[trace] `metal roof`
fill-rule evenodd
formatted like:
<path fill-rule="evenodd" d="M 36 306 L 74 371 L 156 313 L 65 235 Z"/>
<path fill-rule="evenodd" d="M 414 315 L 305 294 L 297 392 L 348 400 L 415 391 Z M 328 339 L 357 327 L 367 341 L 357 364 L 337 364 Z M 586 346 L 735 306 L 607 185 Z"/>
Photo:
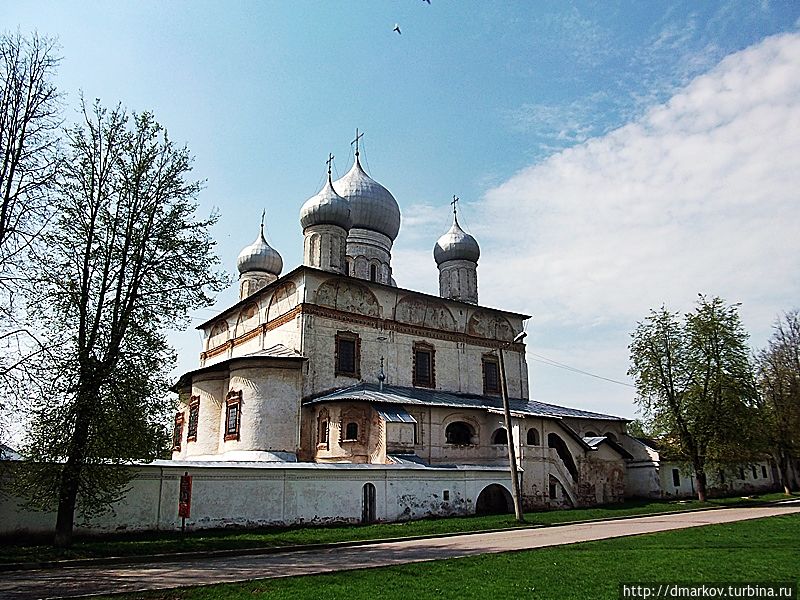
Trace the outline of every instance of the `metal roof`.
<path fill-rule="evenodd" d="M 375 384 L 363 382 L 350 387 L 332 391 L 318 396 L 305 399 L 305 404 L 348 400 L 387 404 L 440 406 L 460 408 L 477 408 L 487 410 L 502 410 L 502 401 L 500 397 L 408 387 L 384 385 L 382 390 Z M 622 421 L 627 421 L 624 418 L 544 403 L 533 400 L 510 398 L 509 403 L 511 411 L 527 416 L 559 418 L 567 417 Z"/>
<path fill-rule="evenodd" d="M 624 448 L 621 445 L 609 438 L 604 436 L 598 436 L 594 437 L 584 437 L 583 440 L 589 446 L 596 450 L 599 445 L 605 443 L 609 446 L 624 458 L 629 459 L 634 459 L 633 455 Z"/>
<path fill-rule="evenodd" d="M 411 415 L 401 406 L 386 404 L 375 403 L 371 405 L 376 411 L 386 422 L 399 423 L 417 423 L 416 419 Z"/>

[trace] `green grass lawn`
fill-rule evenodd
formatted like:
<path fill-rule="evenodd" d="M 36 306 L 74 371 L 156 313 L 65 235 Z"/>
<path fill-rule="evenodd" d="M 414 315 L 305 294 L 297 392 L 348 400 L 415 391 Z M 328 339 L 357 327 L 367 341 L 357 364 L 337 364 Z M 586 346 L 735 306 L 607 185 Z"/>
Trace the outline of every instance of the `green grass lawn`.
<path fill-rule="evenodd" d="M 69 550 L 57 550 L 45 544 L 27 544 L 22 540 L 5 540 L 0 546 L 0 563 L 119 556 L 130 556 L 195 551 L 245 549 L 433 535 L 467 532 L 514 527 L 520 525 L 509 515 L 493 515 L 419 520 L 401 523 L 318 527 L 299 527 L 247 530 L 190 531 L 183 539 L 177 532 L 157 532 L 125 535 L 79 540 Z M 525 515 L 528 526 L 550 525 L 585 520 L 641 515 L 691 509 L 754 504 L 760 502 L 785 498 L 785 494 L 777 493 L 750 499 L 736 497 L 700 502 L 630 501 L 626 503 L 593 508 L 529 513 Z"/>
<path fill-rule="evenodd" d="M 800 576 L 800 515 L 789 515 L 721 525 L 716 525 L 528 551 L 454 559 L 383 568 L 183 589 L 116 597 L 155 600 L 256 599 L 335 599 L 358 600 L 426 598 L 469 599 L 520 598 L 551 599 L 618 599 L 620 582 L 732 583 L 737 582 L 796 582 Z"/>

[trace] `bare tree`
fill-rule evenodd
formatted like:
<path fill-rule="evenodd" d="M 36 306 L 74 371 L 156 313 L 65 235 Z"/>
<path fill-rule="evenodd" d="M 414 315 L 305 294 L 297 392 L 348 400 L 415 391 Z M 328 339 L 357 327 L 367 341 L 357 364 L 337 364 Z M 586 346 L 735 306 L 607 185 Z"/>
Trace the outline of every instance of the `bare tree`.
<path fill-rule="evenodd" d="M 214 268 L 218 261 L 208 232 L 216 217 L 203 220 L 195 217 L 200 182 L 186 180 L 192 162 L 187 148 L 176 147 L 150 113 L 128 116 L 121 106 L 109 111 L 96 102 L 92 108 L 83 107 L 84 122 L 68 130 L 69 156 L 60 190 L 54 200 L 57 213 L 51 227 L 43 234 L 38 267 L 39 276 L 31 290 L 31 309 L 53 350 L 48 356 L 50 389 L 31 422 L 25 485 L 36 505 L 58 504 L 55 545 L 70 545 L 77 506 L 84 515 L 104 508 L 120 496 L 130 476 L 129 461 L 157 458 L 167 445 L 166 420 L 175 407 L 166 399 L 169 373 L 176 360 L 164 337 L 164 330 L 188 323 L 188 310 L 211 303 L 207 291 L 219 289 L 226 281 Z"/>
<path fill-rule="evenodd" d="M 59 144 L 60 108 L 59 96 L 53 81 L 59 61 L 55 40 L 34 34 L 27 38 L 18 33 L 0 35 L 0 390 L 5 389 L 5 394 L 0 393 L 0 402 L 18 388 L 21 380 L 20 370 L 26 366 L 26 359 L 42 351 L 42 347 L 15 311 L 20 278 L 24 276 L 24 261 L 30 246 L 40 233 L 48 215 L 48 196 L 56 180 L 60 163 Z"/>

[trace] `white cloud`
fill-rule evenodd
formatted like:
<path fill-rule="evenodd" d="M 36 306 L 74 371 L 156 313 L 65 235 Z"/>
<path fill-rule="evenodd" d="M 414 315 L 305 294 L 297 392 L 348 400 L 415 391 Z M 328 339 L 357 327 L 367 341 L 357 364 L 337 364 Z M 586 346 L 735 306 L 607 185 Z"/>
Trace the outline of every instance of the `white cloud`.
<path fill-rule="evenodd" d="M 664 303 L 676 310 L 689 309 L 699 291 L 743 303 L 744 318 L 760 345 L 777 313 L 800 303 L 800 83 L 800 33 L 777 35 L 726 58 L 639 119 L 601 137 L 591 139 L 524 170 L 485 194 L 482 205 L 483 215 L 474 232 L 485 248 L 480 268 L 482 303 L 533 312 L 553 337 L 572 338 L 576 333 L 563 327 L 616 327 L 629 332 L 650 308 Z M 575 365 L 591 370 L 592 364 Z"/>

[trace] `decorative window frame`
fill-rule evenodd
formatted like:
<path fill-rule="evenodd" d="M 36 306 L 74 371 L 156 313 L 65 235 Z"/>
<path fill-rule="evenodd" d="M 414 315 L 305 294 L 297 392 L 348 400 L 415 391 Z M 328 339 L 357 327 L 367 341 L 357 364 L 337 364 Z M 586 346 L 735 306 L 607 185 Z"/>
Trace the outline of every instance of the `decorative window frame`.
<path fill-rule="evenodd" d="M 350 331 L 338 331 L 335 335 L 334 362 L 334 375 L 349 377 L 360 379 L 361 375 L 360 371 L 361 351 L 361 341 L 360 337 L 357 333 Z M 341 370 L 339 362 L 339 346 L 340 340 L 350 341 L 354 342 L 354 371 L 350 372 Z"/>
<path fill-rule="evenodd" d="M 346 409 L 340 414 L 339 429 L 339 444 L 351 444 L 355 443 L 364 445 L 366 438 L 366 417 L 363 410 L 355 409 Z M 346 428 L 349 423 L 355 423 L 358 428 L 357 437 L 353 439 L 346 437 Z"/>
<path fill-rule="evenodd" d="M 501 395 L 501 388 L 502 384 L 499 361 L 498 357 L 494 353 L 483 354 L 481 361 L 481 370 L 484 395 Z M 486 364 L 488 363 L 495 365 L 497 377 L 497 385 L 496 389 L 490 389 L 487 384 Z"/>
<path fill-rule="evenodd" d="M 183 412 L 179 412 L 175 414 L 172 441 L 173 441 L 172 448 L 172 452 L 179 452 L 182 446 L 183 428 L 185 418 Z"/>
<path fill-rule="evenodd" d="M 431 389 L 435 389 L 436 385 L 435 352 L 435 348 L 432 344 L 425 342 L 414 342 L 412 346 L 412 385 L 415 387 L 422 387 Z M 430 356 L 430 381 L 426 383 L 420 382 L 417 379 L 417 364 L 416 366 L 418 352 L 427 352 Z"/>
<path fill-rule="evenodd" d="M 189 406 L 189 412 L 187 426 L 187 443 L 196 441 L 199 427 L 199 419 L 200 397 L 199 395 L 195 396 L 191 396 L 188 406 Z"/>
<path fill-rule="evenodd" d="M 241 425 L 241 416 L 242 394 L 242 390 L 230 390 L 226 397 L 225 423 L 224 436 L 224 441 L 237 441 L 240 439 Z M 236 407 L 236 416 L 235 431 L 231 431 L 230 422 L 230 415 L 232 407 Z"/>

